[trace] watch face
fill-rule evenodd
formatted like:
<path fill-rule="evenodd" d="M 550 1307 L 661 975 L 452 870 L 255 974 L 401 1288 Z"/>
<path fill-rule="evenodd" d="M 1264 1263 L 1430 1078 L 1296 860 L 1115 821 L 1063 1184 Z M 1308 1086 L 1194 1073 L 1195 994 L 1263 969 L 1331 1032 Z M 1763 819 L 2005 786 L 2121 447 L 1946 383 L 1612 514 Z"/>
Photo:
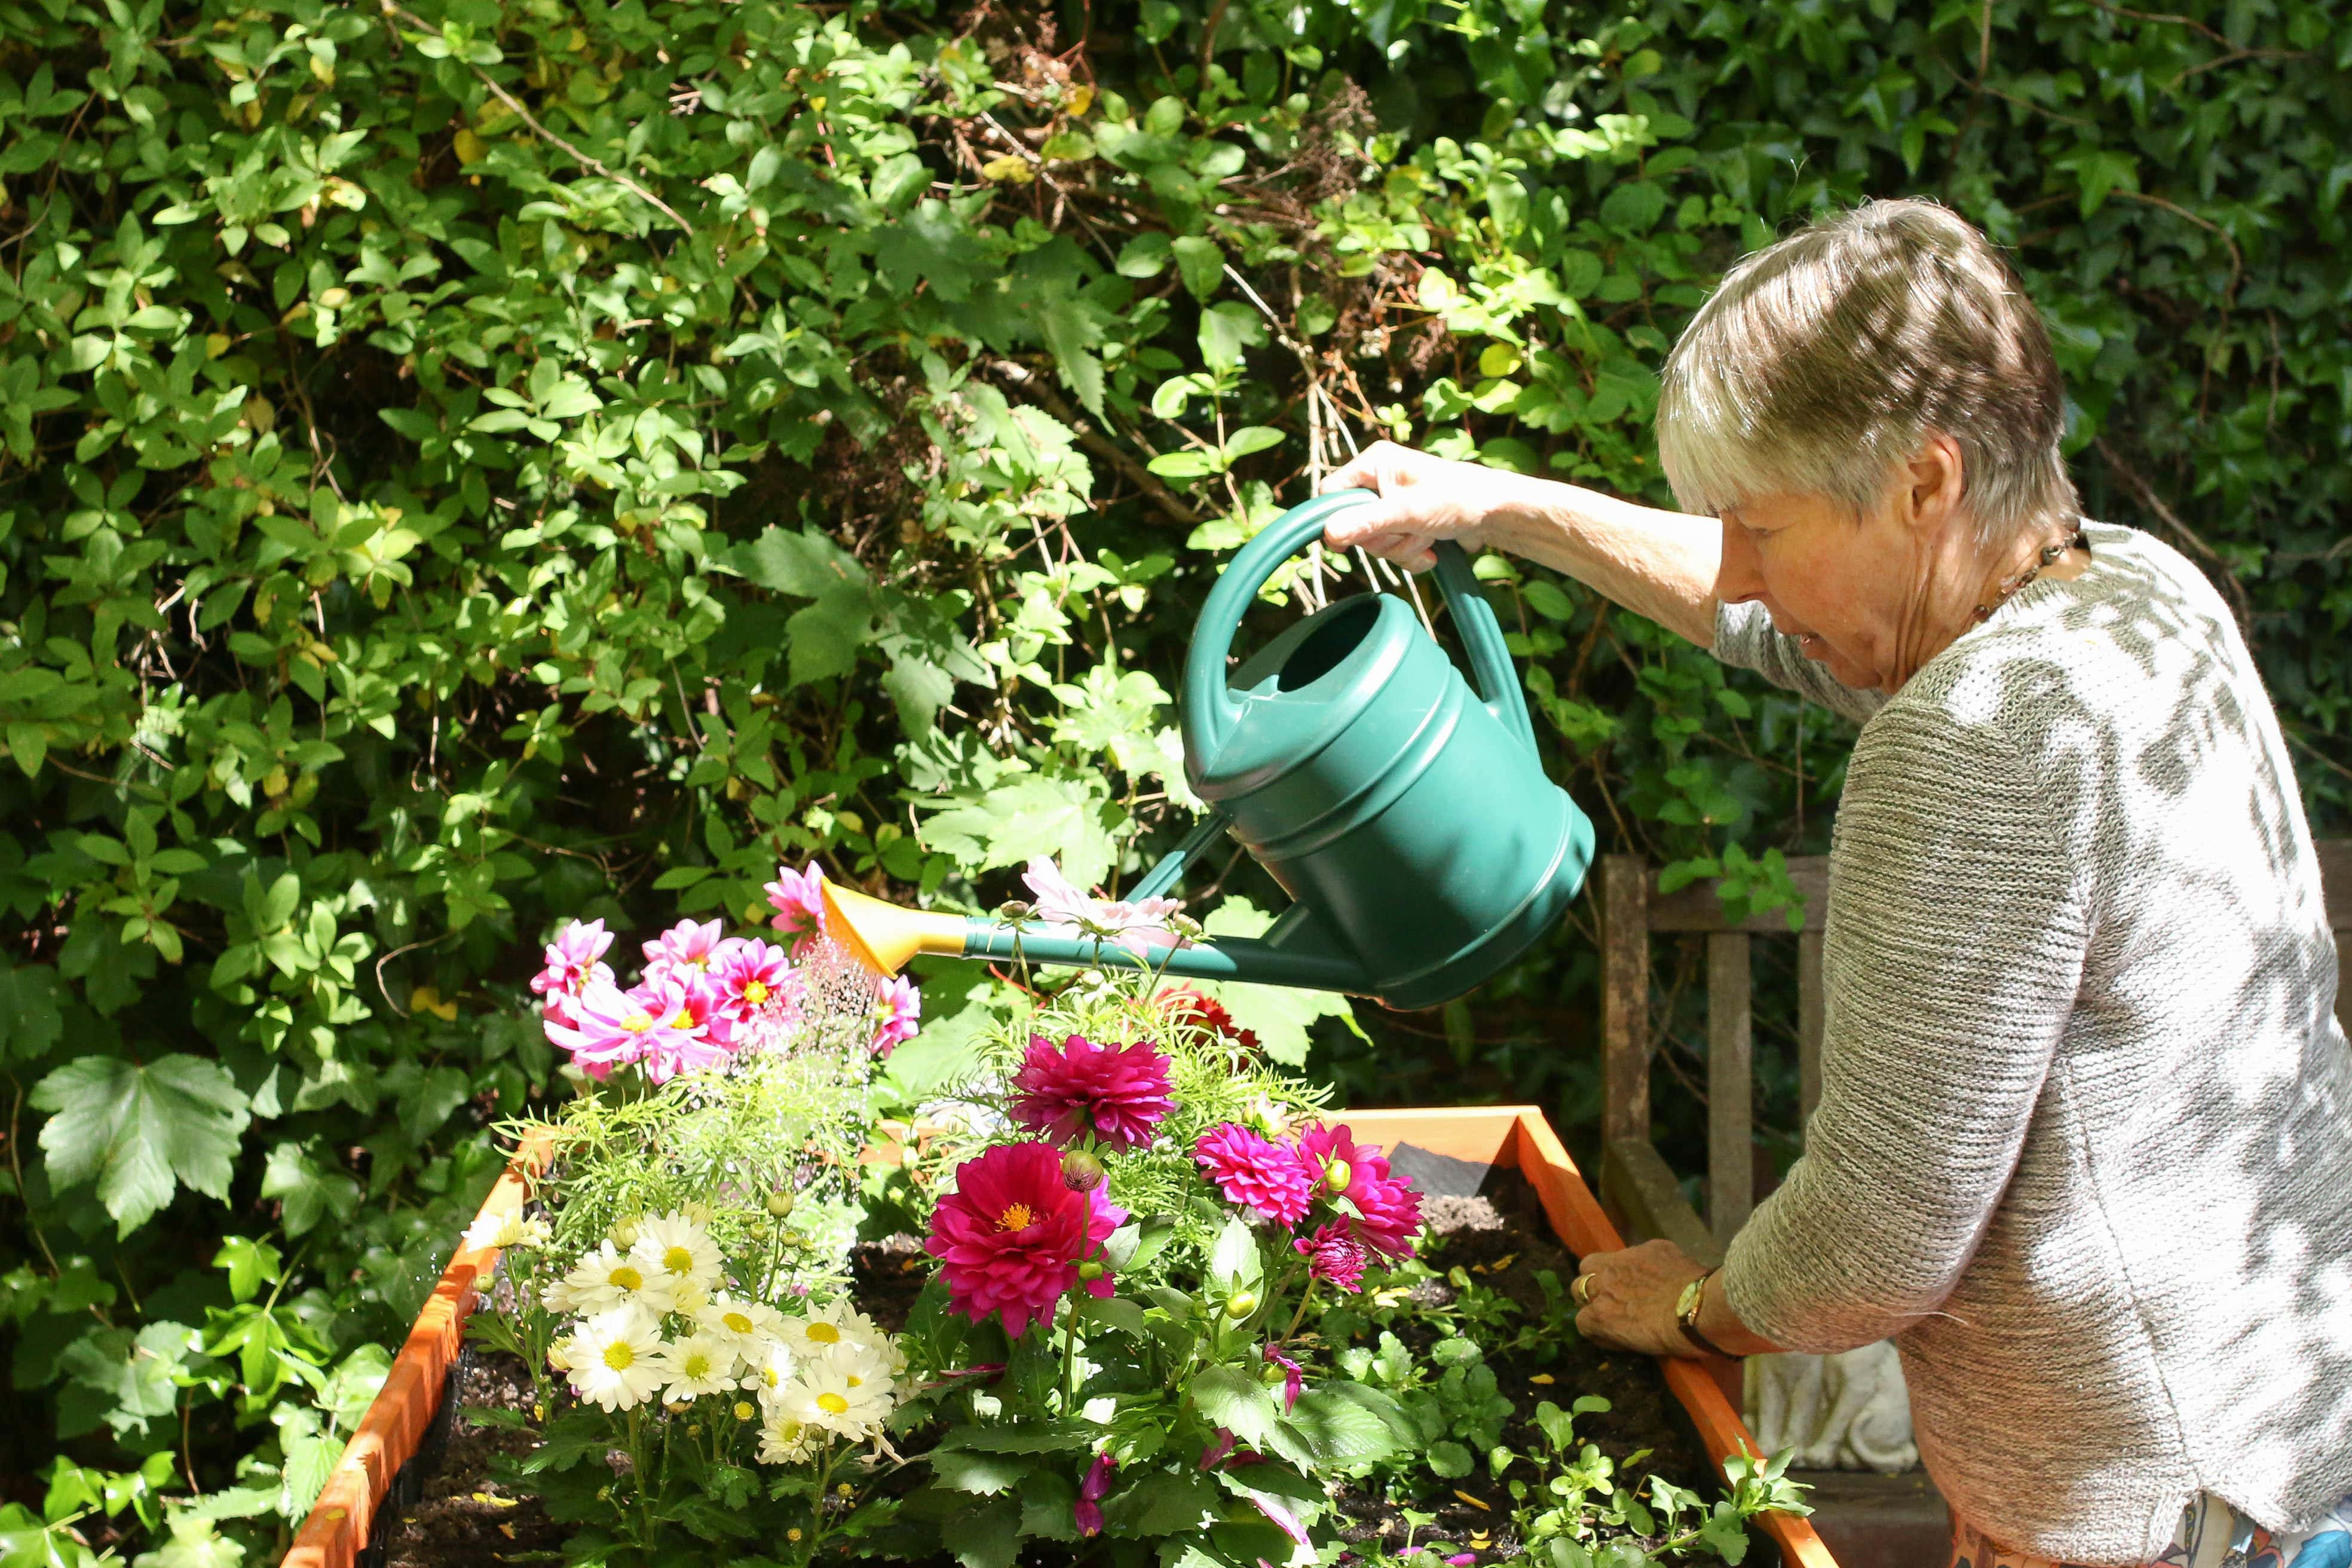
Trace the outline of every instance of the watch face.
<path fill-rule="evenodd" d="M 1705 1282 L 1705 1276 L 1685 1285 L 1677 1300 L 1676 1308 L 1677 1317 L 1686 1321 L 1694 1315 L 1701 1298 Z"/>

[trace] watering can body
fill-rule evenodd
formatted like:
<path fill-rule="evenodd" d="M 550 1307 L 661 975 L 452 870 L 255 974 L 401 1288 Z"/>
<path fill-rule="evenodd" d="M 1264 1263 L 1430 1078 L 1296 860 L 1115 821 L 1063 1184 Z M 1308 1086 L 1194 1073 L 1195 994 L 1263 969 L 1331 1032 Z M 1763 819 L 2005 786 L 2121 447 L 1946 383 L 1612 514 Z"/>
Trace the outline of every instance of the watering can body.
<path fill-rule="evenodd" d="M 1221 938 L 1150 954 L 1149 966 L 1177 976 L 1301 986 L 1369 995 L 1400 1010 L 1432 1006 L 1457 998 L 1507 965 L 1559 921 L 1580 889 L 1594 849 L 1592 825 L 1542 770 L 1527 710 L 1499 628 L 1458 545 L 1440 543 L 1434 576 L 1467 650 L 1476 691 L 1402 597 L 1368 592 L 1330 605 L 1289 628 L 1229 674 L 1232 642 L 1260 587 L 1340 511 L 1375 499 L 1360 489 L 1318 497 L 1279 516 L 1240 551 L 1209 595 L 1186 661 L 1182 710 L 1188 783 L 1211 809 L 1189 837 L 1127 895 L 1135 900 L 1171 892 L 1192 862 L 1230 834 L 1291 894 L 1293 903 L 1261 938 Z M 1144 966 L 1146 961 L 1102 940 L 1026 933 L 986 921 L 903 910 L 826 883 L 827 929 L 877 968 L 894 970 L 918 952 L 1065 964 Z"/>
<path fill-rule="evenodd" d="M 1401 1008 L 1423 1008 L 1460 996 L 1501 969 L 1559 921 L 1580 889 L 1594 849 L 1591 824 L 1542 770 L 1527 710 L 1499 629 L 1458 545 L 1440 545 L 1435 574 L 1479 684 L 1475 691 L 1402 597 L 1370 593 L 1338 601 L 1288 629 L 1227 677 L 1230 640 L 1260 585 L 1338 512 L 1371 498 L 1356 490 L 1320 498 L 1277 518 L 1235 558 L 1209 598 L 1187 662 L 1183 710 L 1188 783 L 1295 902 L 1261 941 L 1271 950 L 1343 956 L 1357 971 L 1346 989 Z"/>

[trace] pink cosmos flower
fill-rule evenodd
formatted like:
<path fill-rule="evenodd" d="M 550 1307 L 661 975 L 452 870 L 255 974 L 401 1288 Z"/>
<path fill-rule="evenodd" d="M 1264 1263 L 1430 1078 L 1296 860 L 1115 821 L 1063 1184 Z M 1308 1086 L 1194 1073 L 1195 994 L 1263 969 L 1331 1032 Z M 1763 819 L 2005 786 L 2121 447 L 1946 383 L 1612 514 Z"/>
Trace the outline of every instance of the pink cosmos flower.
<path fill-rule="evenodd" d="M 737 939 L 722 942 L 713 952 L 709 976 L 720 998 L 722 1025 L 730 1042 L 747 1037 L 762 1020 L 786 1025 L 797 1017 L 807 991 L 804 979 L 792 965 L 783 949 L 757 939 Z"/>
<path fill-rule="evenodd" d="M 909 978 L 902 975 L 877 978 L 876 1029 L 871 1047 L 875 1056 L 887 1058 L 898 1045 L 912 1037 L 919 1030 L 920 994 Z"/>
<path fill-rule="evenodd" d="M 1345 1221 L 1334 1221 L 1318 1227 L 1311 1237 L 1293 1241 L 1294 1250 L 1307 1257 L 1310 1279 L 1327 1279 L 1344 1291 L 1359 1290 L 1362 1275 L 1370 1259 L 1367 1247 L 1353 1236 Z"/>
<path fill-rule="evenodd" d="M 776 879 L 763 887 L 770 905 L 778 911 L 772 921 L 772 928 L 787 934 L 795 952 L 822 934 L 823 918 L 822 889 L 824 879 L 821 867 L 811 861 L 797 874 L 780 865 Z"/>
<path fill-rule="evenodd" d="M 1069 882 L 1051 858 L 1034 858 L 1024 869 L 1024 880 L 1035 897 L 1036 912 L 1045 923 L 1042 934 L 1071 938 L 1099 934 L 1143 960 L 1154 951 L 1189 945 L 1189 940 L 1166 928 L 1168 921 L 1181 908 L 1179 900 L 1157 897 L 1131 902 L 1094 900 Z"/>
<path fill-rule="evenodd" d="M 1001 1310 L 1006 1332 L 1017 1338 L 1034 1319 L 1049 1321 L 1058 1301 L 1080 1280 L 1079 1262 L 1097 1258 L 1102 1244 L 1127 1217 L 1127 1211 L 1109 1203 L 1104 1186 L 1076 1193 L 1063 1182 L 1060 1152 L 1043 1142 L 998 1145 L 957 1166 L 954 1192 L 939 1201 L 925 1250 L 940 1259 L 952 1309 L 976 1322 Z M 1108 1266 L 1084 1287 L 1095 1297 L 1108 1297 L 1115 1288 Z"/>
<path fill-rule="evenodd" d="M 639 1059 L 648 1079 L 657 1085 L 680 1073 L 715 1066 L 731 1054 L 722 996 L 712 977 L 689 968 L 677 968 L 659 977 L 650 975 L 629 994 L 666 1024 L 666 1031 L 644 1050 Z"/>
<path fill-rule="evenodd" d="M 1081 1537 L 1090 1538 L 1100 1533 L 1106 1521 L 1099 1505 L 1101 1500 L 1108 1491 L 1115 1465 L 1106 1452 L 1097 1456 L 1081 1484 L 1074 1510 L 1074 1521 Z"/>
<path fill-rule="evenodd" d="M 1306 1215 L 1312 1203 L 1315 1174 L 1291 1149 L 1273 1142 L 1254 1130 L 1227 1121 L 1208 1130 L 1194 1144 L 1194 1158 L 1205 1176 L 1219 1188 L 1227 1200 L 1261 1217 L 1289 1226 Z"/>
<path fill-rule="evenodd" d="M 655 940 L 641 944 L 646 963 L 646 976 L 651 978 L 677 970 L 706 974 L 712 966 L 715 952 L 722 941 L 722 922 L 716 920 L 700 924 L 686 919 Z"/>
<path fill-rule="evenodd" d="M 600 960 L 614 940 L 601 919 L 591 922 L 569 921 L 544 951 L 542 971 L 530 981 L 530 991 L 541 996 L 544 1020 L 568 1026 L 577 1021 L 572 1005 L 593 979 L 612 983 L 614 972 Z"/>
<path fill-rule="evenodd" d="M 1033 1035 L 1023 1064 L 1012 1081 L 1014 1095 L 1007 1110 L 1015 1123 L 1065 1145 L 1089 1134 L 1108 1147 L 1123 1151 L 1150 1143 L 1153 1130 L 1172 1110 L 1168 1058 L 1140 1041 L 1125 1047 L 1097 1046 L 1079 1035 L 1070 1035 L 1058 1048 L 1043 1036 Z"/>
<path fill-rule="evenodd" d="M 1381 1257 L 1393 1259 L 1411 1255 L 1413 1237 L 1421 1227 L 1421 1194 L 1402 1179 L 1393 1177 L 1378 1144 L 1355 1144 L 1347 1125 L 1333 1128 L 1318 1125 L 1303 1130 L 1298 1140 L 1299 1158 L 1317 1183 L 1318 1194 L 1334 1197 L 1354 1237 Z"/>
<path fill-rule="evenodd" d="M 572 1058 L 589 1076 L 602 1081 L 616 1067 L 639 1062 L 658 1052 L 667 1056 L 685 1044 L 672 1039 L 678 1032 L 672 1023 L 677 1009 L 665 1007 L 665 998 L 620 991 L 608 973 L 590 980 L 572 1006 L 570 1022 L 547 1019 L 542 1026 L 549 1041 L 572 1053 Z"/>

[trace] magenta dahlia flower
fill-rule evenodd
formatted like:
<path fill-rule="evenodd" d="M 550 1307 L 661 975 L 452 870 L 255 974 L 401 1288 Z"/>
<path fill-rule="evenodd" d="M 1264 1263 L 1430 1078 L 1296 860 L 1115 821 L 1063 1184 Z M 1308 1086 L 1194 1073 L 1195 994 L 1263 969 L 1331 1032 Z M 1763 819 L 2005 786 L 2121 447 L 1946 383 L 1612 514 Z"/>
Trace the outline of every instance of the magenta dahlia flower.
<path fill-rule="evenodd" d="M 919 1032 L 921 1007 L 919 992 L 908 977 L 877 977 L 876 1002 L 876 1029 L 870 1047 L 876 1056 L 887 1058 L 897 1047 Z"/>
<path fill-rule="evenodd" d="M 602 1080 L 616 1067 L 658 1059 L 666 1063 L 699 1044 L 700 1022 L 665 991 L 647 992 L 646 986 L 624 993 L 607 977 L 591 980 L 571 1007 L 569 1022 L 548 1019 L 542 1026 L 549 1040 L 571 1053 L 574 1062 L 592 1078 Z"/>
<path fill-rule="evenodd" d="M 1411 1255 L 1413 1237 L 1421 1226 L 1421 1194 L 1405 1181 L 1393 1176 L 1379 1145 L 1355 1143 L 1346 1125 L 1331 1128 L 1318 1124 L 1302 1131 L 1298 1140 L 1299 1159 L 1317 1182 L 1317 1194 L 1333 1199 L 1355 1237 L 1382 1258 L 1393 1259 Z"/>
<path fill-rule="evenodd" d="M 573 1005 L 591 981 L 613 982 L 613 971 L 600 960 L 614 939 L 600 920 L 591 922 L 569 921 L 544 951 L 542 971 L 530 981 L 530 991 L 541 996 L 544 1020 L 567 1026 L 577 1022 Z"/>
<path fill-rule="evenodd" d="M 1122 1047 L 1098 1046 L 1077 1035 L 1068 1036 L 1058 1048 L 1043 1036 L 1034 1035 L 1022 1065 L 1011 1082 L 1014 1093 L 1007 1110 L 1014 1121 L 1029 1131 L 1066 1144 L 1088 1134 L 1108 1147 L 1124 1151 L 1150 1143 L 1153 1130 L 1172 1110 L 1168 1059 L 1144 1042 Z"/>
<path fill-rule="evenodd" d="M 1227 1121 L 1207 1130 L 1194 1144 L 1194 1158 L 1205 1176 L 1216 1185 L 1228 1201 L 1259 1216 L 1288 1226 L 1307 1215 L 1313 1199 L 1315 1175 L 1293 1149 L 1271 1142 L 1254 1130 Z"/>
<path fill-rule="evenodd" d="M 1328 1280 L 1342 1290 L 1353 1292 L 1360 1288 L 1361 1278 L 1371 1258 L 1367 1247 L 1354 1237 L 1345 1221 L 1334 1221 L 1318 1227 L 1310 1237 L 1295 1240 L 1293 1249 L 1307 1258 L 1310 1279 Z"/>
<path fill-rule="evenodd" d="M 684 920 L 655 940 L 642 944 L 647 979 L 665 976 L 674 971 L 698 974 L 708 973 L 713 966 L 716 952 L 722 943 L 722 922 L 715 920 L 698 924 L 691 920 Z"/>
<path fill-rule="evenodd" d="M 1055 1306 L 1080 1280 L 1080 1261 L 1098 1261 L 1102 1244 L 1127 1217 L 1126 1211 L 1109 1203 L 1104 1187 L 1076 1193 L 1063 1182 L 1060 1152 L 1041 1142 L 999 1145 L 958 1166 L 954 1191 L 937 1205 L 925 1249 L 941 1261 L 952 1309 L 977 1322 L 1000 1310 L 1007 1333 L 1018 1337 L 1034 1319 L 1050 1321 Z M 1095 1297 L 1108 1297 L 1115 1286 L 1108 1266 L 1083 1285 Z"/>
<path fill-rule="evenodd" d="M 784 949 L 757 939 L 732 938 L 719 943 L 713 952 L 709 975 L 720 998 L 720 1022 L 730 1041 L 747 1040 L 765 1026 L 790 1024 L 797 1016 L 806 993 L 805 979 L 793 967 Z"/>
<path fill-rule="evenodd" d="M 1115 1463 L 1106 1452 L 1097 1456 L 1082 1481 L 1074 1508 L 1074 1522 L 1081 1537 L 1093 1537 L 1102 1531 L 1106 1521 L 1099 1504 L 1109 1489 Z"/>
<path fill-rule="evenodd" d="M 763 888 L 770 904 L 777 912 L 772 921 L 772 928 L 787 934 L 795 952 L 822 934 L 823 918 L 822 889 L 824 879 L 822 868 L 812 861 L 798 874 L 780 865 L 776 879 Z"/>

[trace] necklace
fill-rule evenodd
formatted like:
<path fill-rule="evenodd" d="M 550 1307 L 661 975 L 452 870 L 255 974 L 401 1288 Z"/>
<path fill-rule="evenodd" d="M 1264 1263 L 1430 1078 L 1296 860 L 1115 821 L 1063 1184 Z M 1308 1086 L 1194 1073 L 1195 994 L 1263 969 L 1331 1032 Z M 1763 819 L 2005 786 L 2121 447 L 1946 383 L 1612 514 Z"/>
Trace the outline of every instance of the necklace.
<path fill-rule="evenodd" d="M 2071 549 L 2079 548 L 2089 551 L 2089 541 L 2078 524 L 2067 538 L 2042 546 L 2035 563 L 1999 587 L 1992 600 L 1975 608 L 1973 620 L 1979 625 L 1988 620 L 2000 606 Z"/>

